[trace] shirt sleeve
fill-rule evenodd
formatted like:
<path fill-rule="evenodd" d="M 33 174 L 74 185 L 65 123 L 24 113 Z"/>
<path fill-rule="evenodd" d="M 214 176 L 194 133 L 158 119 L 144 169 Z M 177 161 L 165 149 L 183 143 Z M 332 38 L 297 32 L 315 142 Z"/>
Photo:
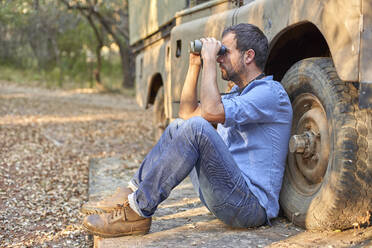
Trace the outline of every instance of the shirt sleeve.
<path fill-rule="evenodd" d="M 262 85 L 258 85 L 251 89 L 245 94 L 238 96 L 230 98 L 223 98 L 222 101 L 224 107 L 225 115 L 225 121 L 224 126 L 227 127 L 238 125 L 241 125 L 249 123 L 266 123 L 273 122 L 275 118 L 278 101 L 278 96 L 273 91 L 269 85 L 264 84 Z"/>

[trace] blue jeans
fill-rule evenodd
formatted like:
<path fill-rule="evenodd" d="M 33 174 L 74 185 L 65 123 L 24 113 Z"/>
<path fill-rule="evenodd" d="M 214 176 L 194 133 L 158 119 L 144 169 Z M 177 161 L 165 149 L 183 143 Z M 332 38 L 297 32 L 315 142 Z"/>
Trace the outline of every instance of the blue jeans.
<path fill-rule="evenodd" d="M 145 158 L 131 182 L 138 189 L 134 193 L 134 198 L 137 209 L 144 217 L 151 217 L 156 210 L 158 205 L 168 197 L 172 189 L 190 174 L 194 186 L 197 190 L 200 198 L 204 205 L 218 218 L 227 224 L 236 227 L 249 227 L 260 226 L 266 222 L 266 211 L 259 203 L 257 199 L 250 191 L 240 171 L 227 147 L 212 125 L 201 117 L 194 117 L 188 120 L 177 119 L 168 126 L 158 142 Z"/>

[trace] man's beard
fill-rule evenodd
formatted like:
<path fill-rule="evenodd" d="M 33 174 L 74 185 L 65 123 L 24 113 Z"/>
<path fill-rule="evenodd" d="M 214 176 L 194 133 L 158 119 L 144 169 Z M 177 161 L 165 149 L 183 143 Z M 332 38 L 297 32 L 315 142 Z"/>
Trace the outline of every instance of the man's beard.
<path fill-rule="evenodd" d="M 222 65 L 220 65 L 221 69 L 221 75 L 222 79 L 227 81 L 231 81 L 235 83 L 239 82 L 241 80 L 240 76 L 243 72 L 244 68 L 243 65 L 244 61 L 242 56 L 240 59 L 241 60 L 238 68 L 236 69 L 238 70 L 230 69 L 232 70 L 228 70 Z"/>
<path fill-rule="evenodd" d="M 221 66 L 221 75 L 222 79 L 227 81 L 231 81 L 235 83 L 236 83 L 240 80 L 240 76 L 239 75 L 241 74 L 243 69 L 241 65 L 240 67 L 237 71 L 233 70 L 227 70 L 225 67 Z"/>

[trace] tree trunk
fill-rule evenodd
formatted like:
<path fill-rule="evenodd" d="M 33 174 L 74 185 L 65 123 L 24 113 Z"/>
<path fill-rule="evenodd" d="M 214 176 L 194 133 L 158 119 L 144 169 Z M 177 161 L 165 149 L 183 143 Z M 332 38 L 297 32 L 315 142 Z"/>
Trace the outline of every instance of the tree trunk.
<path fill-rule="evenodd" d="M 87 19 L 93 30 L 97 40 L 96 52 L 96 56 L 97 62 L 96 69 L 94 69 L 93 74 L 96 84 L 99 88 L 104 88 L 102 83 L 100 75 L 102 64 L 101 54 L 101 50 L 104 44 L 103 43 L 103 37 L 102 33 L 99 32 L 97 27 L 94 22 L 92 18 L 91 13 L 87 14 L 82 10 L 81 11 L 81 12 Z"/>
<path fill-rule="evenodd" d="M 60 0 L 70 9 L 77 9 L 85 16 L 86 16 L 96 34 L 97 39 L 99 42 L 100 36 L 92 18 L 93 15 L 96 19 L 102 26 L 106 31 L 106 32 L 110 34 L 119 48 L 119 52 L 121 60 L 123 77 L 122 87 L 133 87 L 134 83 L 131 71 L 131 53 L 128 46 L 126 44 L 129 38 L 125 32 L 119 32 L 115 29 L 118 27 L 111 27 L 112 23 L 108 20 L 99 12 L 93 7 L 88 5 L 89 6 L 80 5 L 78 4 L 74 6 L 70 5 L 69 1 L 65 0 Z M 97 63 L 98 61 L 98 55 L 97 57 Z"/>
<path fill-rule="evenodd" d="M 119 44 L 119 51 L 121 59 L 122 65 L 123 80 L 122 85 L 124 87 L 129 88 L 134 86 L 134 81 L 131 75 L 130 68 L 130 51 L 128 47 L 122 44 Z"/>
<path fill-rule="evenodd" d="M 97 84 L 103 85 L 102 84 L 100 74 L 102 62 L 101 61 L 101 53 L 102 45 L 100 44 L 98 44 L 96 48 L 96 52 L 97 64 L 96 69 L 94 71 L 94 76 Z"/>
<path fill-rule="evenodd" d="M 130 62 L 129 64 L 130 56 L 130 51 L 128 47 L 125 43 L 119 36 L 112 28 L 101 14 L 97 12 L 93 12 L 92 14 L 94 14 L 108 33 L 111 34 L 111 35 L 115 42 L 119 47 L 119 52 L 121 59 L 122 65 L 123 81 L 122 83 L 123 87 L 133 87 L 134 84 L 131 76 L 130 69 Z"/>

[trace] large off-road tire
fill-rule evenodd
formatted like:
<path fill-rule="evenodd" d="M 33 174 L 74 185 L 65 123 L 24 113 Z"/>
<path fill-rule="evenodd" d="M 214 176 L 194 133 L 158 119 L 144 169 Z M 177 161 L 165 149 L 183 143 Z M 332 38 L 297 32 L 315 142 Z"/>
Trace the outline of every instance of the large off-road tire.
<path fill-rule="evenodd" d="M 164 131 L 167 125 L 167 122 L 165 114 L 164 101 L 164 88 L 162 85 L 158 90 L 154 101 L 153 116 L 154 136 L 155 140 L 157 141 L 160 137 Z"/>
<path fill-rule="evenodd" d="M 293 121 L 291 133 L 290 148 L 280 198 L 280 204 L 286 216 L 293 222 L 308 229 L 345 229 L 353 226 L 353 224 L 366 222 L 372 209 L 372 154 L 371 150 L 372 142 L 371 110 L 360 110 L 358 106 L 358 90 L 355 84 L 341 81 L 338 77 L 331 59 L 327 58 L 312 58 L 299 61 L 288 70 L 283 79 L 282 83 L 291 100 L 293 109 Z"/>

